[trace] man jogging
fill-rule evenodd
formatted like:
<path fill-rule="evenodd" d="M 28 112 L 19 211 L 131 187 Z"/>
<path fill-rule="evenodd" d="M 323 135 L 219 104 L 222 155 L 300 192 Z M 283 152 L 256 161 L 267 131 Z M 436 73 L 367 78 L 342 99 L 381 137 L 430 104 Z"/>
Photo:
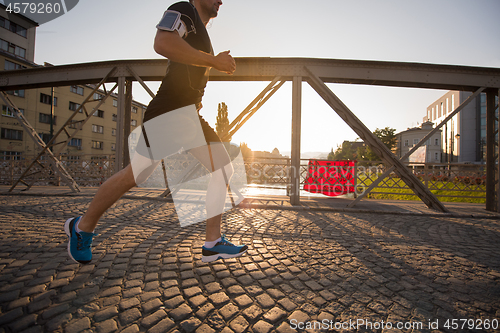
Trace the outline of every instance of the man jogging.
<path fill-rule="evenodd" d="M 219 8 L 222 4 L 222 0 L 190 0 L 190 2 L 179 2 L 170 6 L 157 26 L 157 32 L 154 42 L 154 48 L 157 53 L 169 59 L 168 69 L 156 96 L 150 103 L 144 115 L 141 140 L 144 144 L 142 150 L 139 146 L 130 164 L 114 175 L 101 185 L 85 214 L 81 217 L 75 217 L 67 220 L 64 228 L 69 237 L 68 252 L 71 258 L 80 263 L 89 263 L 92 258 L 91 247 L 95 229 L 101 216 L 123 195 L 130 189 L 146 180 L 165 156 L 180 149 L 185 149 L 212 173 L 206 196 L 206 205 L 207 211 L 205 244 L 202 251 L 202 261 L 208 262 L 222 258 L 231 258 L 239 256 L 246 252 L 247 245 L 236 246 L 221 235 L 221 216 L 227 192 L 227 186 L 233 171 L 230 158 L 216 133 L 203 118 L 196 113 L 201 107 L 201 102 L 208 79 L 208 73 L 211 67 L 225 73 L 232 74 L 237 67 L 229 51 L 221 52 L 215 57 L 206 27 L 209 21 L 218 15 Z M 197 140 L 186 143 L 186 135 L 180 135 L 170 142 L 158 138 L 158 134 L 149 130 L 148 124 L 160 125 L 160 133 L 165 132 L 166 138 L 168 133 L 176 130 L 180 133 L 195 131 L 198 127 L 203 139 L 202 146 Z M 193 114 L 196 118 L 196 124 L 183 128 L 184 124 L 192 124 Z M 188 117 L 188 121 L 174 122 Z"/>

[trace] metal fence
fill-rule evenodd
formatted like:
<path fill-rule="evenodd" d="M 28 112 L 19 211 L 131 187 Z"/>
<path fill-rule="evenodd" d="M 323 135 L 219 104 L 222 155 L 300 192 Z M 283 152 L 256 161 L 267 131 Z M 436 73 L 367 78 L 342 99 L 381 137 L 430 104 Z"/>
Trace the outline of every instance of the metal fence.
<path fill-rule="evenodd" d="M 484 202 L 486 195 L 486 173 L 484 165 L 468 164 L 423 164 L 421 165 L 408 165 L 415 175 L 439 198 L 444 201 L 465 201 Z M 256 188 L 261 187 L 271 189 L 288 190 L 290 182 L 290 175 L 294 171 L 289 158 L 258 158 L 245 161 L 247 183 Z M 62 155 L 60 159 L 62 164 L 80 186 L 99 186 L 114 173 L 114 155 L 82 155 L 74 156 Z M 417 199 L 413 192 L 395 173 L 390 173 L 367 197 L 376 198 Z M 382 162 L 358 162 L 356 168 L 356 193 L 360 194 L 389 167 Z M 30 185 L 64 185 L 54 172 L 48 160 L 42 159 L 39 164 L 35 165 L 25 179 Z M 12 185 L 31 162 L 32 157 L 26 157 L 20 160 L 8 160 L 0 161 L 0 185 Z M 140 186 L 161 188 L 165 186 L 164 172 L 160 166 L 150 178 Z M 308 160 L 301 160 L 300 175 L 301 186 L 308 174 Z"/>

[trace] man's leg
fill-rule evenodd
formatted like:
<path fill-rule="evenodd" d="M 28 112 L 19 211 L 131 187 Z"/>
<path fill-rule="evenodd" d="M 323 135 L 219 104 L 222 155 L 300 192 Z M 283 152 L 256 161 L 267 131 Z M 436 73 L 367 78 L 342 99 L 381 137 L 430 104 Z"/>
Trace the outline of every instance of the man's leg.
<path fill-rule="evenodd" d="M 230 179 L 225 180 L 222 176 L 221 170 L 225 165 L 232 169 L 231 162 L 227 152 L 222 145 L 220 144 L 209 145 L 192 149 L 188 152 L 192 155 L 208 170 L 212 172 L 206 195 L 206 212 L 207 216 L 206 227 L 206 241 L 211 242 L 216 240 L 221 237 L 221 219 L 227 193 L 227 185 Z"/>
<path fill-rule="evenodd" d="M 202 249 L 202 262 L 210 262 L 222 258 L 233 258 L 242 255 L 249 248 L 245 245 L 237 246 L 228 241 L 221 233 L 221 220 L 226 198 L 228 185 L 234 170 L 229 156 L 222 143 L 218 142 L 202 147 L 199 147 L 188 151 L 203 164 L 207 169 L 212 171 L 211 178 L 207 189 L 206 198 L 206 212 L 207 216 L 206 227 L 205 244 Z"/>
<path fill-rule="evenodd" d="M 64 229 L 69 238 L 68 243 L 68 255 L 75 261 L 84 264 L 89 263 L 92 259 L 92 251 L 91 251 L 93 236 L 96 236 L 93 232 L 100 218 L 108 208 L 112 205 L 124 194 L 131 188 L 136 185 L 131 167 L 130 165 L 114 175 L 101 185 L 99 189 L 91 203 L 87 212 L 83 217 L 76 217 L 67 220 L 64 226 Z"/>
<path fill-rule="evenodd" d="M 106 210 L 110 208 L 114 203 L 133 187 L 137 186 L 136 185 L 131 165 L 129 165 L 111 177 L 100 186 L 87 211 L 78 224 L 79 229 L 86 232 L 93 232 L 96 227 L 99 220 Z"/>

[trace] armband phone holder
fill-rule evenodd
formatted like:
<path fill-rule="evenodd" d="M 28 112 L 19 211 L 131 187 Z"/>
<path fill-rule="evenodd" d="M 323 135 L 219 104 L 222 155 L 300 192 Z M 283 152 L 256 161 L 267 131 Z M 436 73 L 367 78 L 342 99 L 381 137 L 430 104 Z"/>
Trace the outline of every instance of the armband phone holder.
<path fill-rule="evenodd" d="M 169 31 L 173 31 L 178 30 L 181 25 L 181 21 L 180 19 L 181 15 L 178 11 L 166 10 L 162 18 L 156 27 L 157 29 Z"/>

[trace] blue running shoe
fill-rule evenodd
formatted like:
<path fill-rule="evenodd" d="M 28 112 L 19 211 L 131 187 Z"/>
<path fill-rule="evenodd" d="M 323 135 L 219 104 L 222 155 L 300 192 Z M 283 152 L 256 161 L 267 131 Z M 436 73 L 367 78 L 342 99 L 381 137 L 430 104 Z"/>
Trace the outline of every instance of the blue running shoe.
<path fill-rule="evenodd" d="M 222 235 L 221 240 L 214 247 L 210 248 L 202 247 L 202 262 L 211 262 L 220 259 L 225 259 L 234 258 L 240 256 L 246 252 L 249 246 L 245 245 L 235 245 L 230 242 L 226 239 L 225 235 Z"/>
<path fill-rule="evenodd" d="M 92 233 L 84 232 L 76 233 L 75 227 L 76 223 L 82 218 L 80 216 L 75 218 L 71 218 L 66 221 L 64 227 L 65 231 L 69 238 L 68 243 L 68 253 L 71 258 L 78 263 L 85 264 L 89 263 L 92 259 L 92 254 L 91 249 L 93 238 L 96 234 Z"/>

